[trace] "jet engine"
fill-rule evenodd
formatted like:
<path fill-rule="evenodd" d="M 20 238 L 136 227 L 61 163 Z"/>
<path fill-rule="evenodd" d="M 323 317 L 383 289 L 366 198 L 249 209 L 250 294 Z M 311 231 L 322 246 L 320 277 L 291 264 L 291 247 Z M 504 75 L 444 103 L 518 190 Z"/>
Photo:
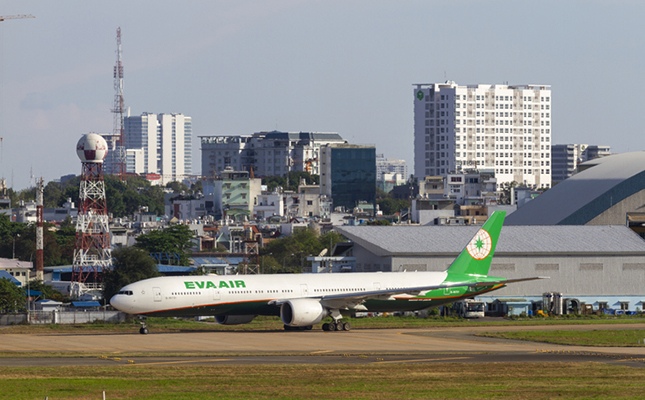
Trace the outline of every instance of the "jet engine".
<path fill-rule="evenodd" d="M 223 325 L 236 325 L 248 323 L 252 321 L 255 317 L 255 315 L 223 315 L 225 316 L 219 315 L 221 316 L 215 316 L 216 322 Z"/>
<path fill-rule="evenodd" d="M 318 323 L 328 315 L 328 311 L 323 307 L 319 300 L 302 298 L 303 299 L 295 299 L 286 301 L 281 305 L 280 316 L 284 324 L 290 326 L 295 327 L 310 326 Z"/>

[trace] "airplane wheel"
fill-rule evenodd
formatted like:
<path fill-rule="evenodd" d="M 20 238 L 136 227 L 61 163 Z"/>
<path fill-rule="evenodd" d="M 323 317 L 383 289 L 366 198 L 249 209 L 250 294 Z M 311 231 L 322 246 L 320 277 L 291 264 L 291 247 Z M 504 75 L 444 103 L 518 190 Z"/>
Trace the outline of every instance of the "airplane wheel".
<path fill-rule="evenodd" d="M 328 327 L 329 331 L 335 331 L 336 329 L 336 324 L 335 322 L 331 322 Z"/>
<path fill-rule="evenodd" d="M 343 323 L 339 321 L 335 325 L 335 330 L 338 331 L 342 331 L 343 329 Z"/>
<path fill-rule="evenodd" d="M 329 323 L 324 323 L 322 326 L 322 330 L 324 331 L 328 331 L 330 330 L 329 327 Z"/>
<path fill-rule="evenodd" d="M 343 330 L 345 331 L 349 331 L 351 330 L 351 326 L 349 322 L 346 322 L 342 324 Z"/>
<path fill-rule="evenodd" d="M 140 329 L 140 334 L 144 335 L 149 333 L 149 331 L 147 327 L 143 327 L 141 328 Z"/>
<path fill-rule="evenodd" d="M 306 330 L 312 330 L 313 328 L 313 327 L 311 324 L 310 326 L 306 326 L 305 329 Z"/>

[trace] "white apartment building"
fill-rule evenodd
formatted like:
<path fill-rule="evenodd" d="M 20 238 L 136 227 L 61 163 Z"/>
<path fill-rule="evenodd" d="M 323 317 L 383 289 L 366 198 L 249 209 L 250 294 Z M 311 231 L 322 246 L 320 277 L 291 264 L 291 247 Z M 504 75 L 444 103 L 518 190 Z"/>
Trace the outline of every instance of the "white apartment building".
<path fill-rule="evenodd" d="M 239 171 L 249 171 L 253 169 L 255 176 L 285 175 L 289 172 L 296 171 L 306 171 L 312 174 L 319 174 L 319 147 L 329 144 L 346 143 L 338 133 L 304 132 L 273 132 L 257 132 L 252 135 L 230 136 L 200 136 L 202 157 L 202 175 L 215 176 L 221 173 L 227 166 Z"/>
<path fill-rule="evenodd" d="M 498 185 L 513 181 L 533 187 L 551 187 L 551 94 L 550 85 L 495 85 L 483 84 L 460 86 L 451 80 L 445 83 L 425 84 L 416 84 L 414 90 L 415 140 L 415 176 L 420 179 L 426 176 L 442 175 L 474 169 L 494 171 Z"/>
<path fill-rule="evenodd" d="M 408 178 L 407 164 L 406 164 L 405 160 L 389 158 L 385 158 L 381 153 L 376 156 L 376 180 L 379 181 L 383 180 L 383 174 L 397 174 L 404 179 Z"/>
<path fill-rule="evenodd" d="M 126 151 L 126 169 L 127 173 L 148 174 L 157 174 L 162 175 L 158 181 L 162 185 L 172 181 L 182 180 L 187 175 L 192 175 L 192 118 L 181 114 L 160 114 L 144 113 L 139 116 L 128 116 L 124 118 L 125 143 Z M 141 149 L 141 152 L 131 151 L 136 149 Z"/>

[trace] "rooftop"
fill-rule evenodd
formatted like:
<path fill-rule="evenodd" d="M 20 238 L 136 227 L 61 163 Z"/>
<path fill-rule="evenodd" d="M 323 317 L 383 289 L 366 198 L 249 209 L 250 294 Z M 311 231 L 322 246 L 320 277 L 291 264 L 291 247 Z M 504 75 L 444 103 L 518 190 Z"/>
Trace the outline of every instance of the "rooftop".
<path fill-rule="evenodd" d="M 636 253 L 645 255 L 645 241 L 630 229 L 625 226 L 547 225 L 543 226 L 503 226 L 495 254 L 535 254 L 539 253 L 566 254 L 601 254 Z M 342 226 L 334 228 L 349 239 L 379 256 L 406 255 L 457 255 L 481 227 L 477 226 Z"/>

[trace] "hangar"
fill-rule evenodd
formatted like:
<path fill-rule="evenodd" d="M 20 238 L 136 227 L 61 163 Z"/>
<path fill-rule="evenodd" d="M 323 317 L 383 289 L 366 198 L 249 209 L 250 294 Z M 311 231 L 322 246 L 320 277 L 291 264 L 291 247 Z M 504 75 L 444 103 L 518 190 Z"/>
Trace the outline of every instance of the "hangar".
<path fill-rule="evenodd" d="M 505 225 L 600 225 L 625 224 L 629 213 L 642 212 L 645 204 L 645 151 L 640 151 L 613 155 L 588 161 L 578 167 L 580 172 L 561 182 L 507 216 Z"/>
<path fill-rule="evenodd" d="M 634 311 L 645 308 L 645 241 L 626 226 L 578 225 L 544 225 L 540 226 L 503 226 L 489 275 L 507 278 L 547 276 L 551 279 L 517 283 L 478 298 L 484 300 L 519 298 L 532 301 L 540 300 L 544 292 L 560 292 L 565 297 L 574 298 L 598 308 L 608 308 Z M 343 226 L 334 228 L 354 244 L 347 255 L 356 257 L 355 272 L 394 271 L 404 271 L 409 274 L 418 271 L 444 271 L 478 230 L 479 226 Z"/>

